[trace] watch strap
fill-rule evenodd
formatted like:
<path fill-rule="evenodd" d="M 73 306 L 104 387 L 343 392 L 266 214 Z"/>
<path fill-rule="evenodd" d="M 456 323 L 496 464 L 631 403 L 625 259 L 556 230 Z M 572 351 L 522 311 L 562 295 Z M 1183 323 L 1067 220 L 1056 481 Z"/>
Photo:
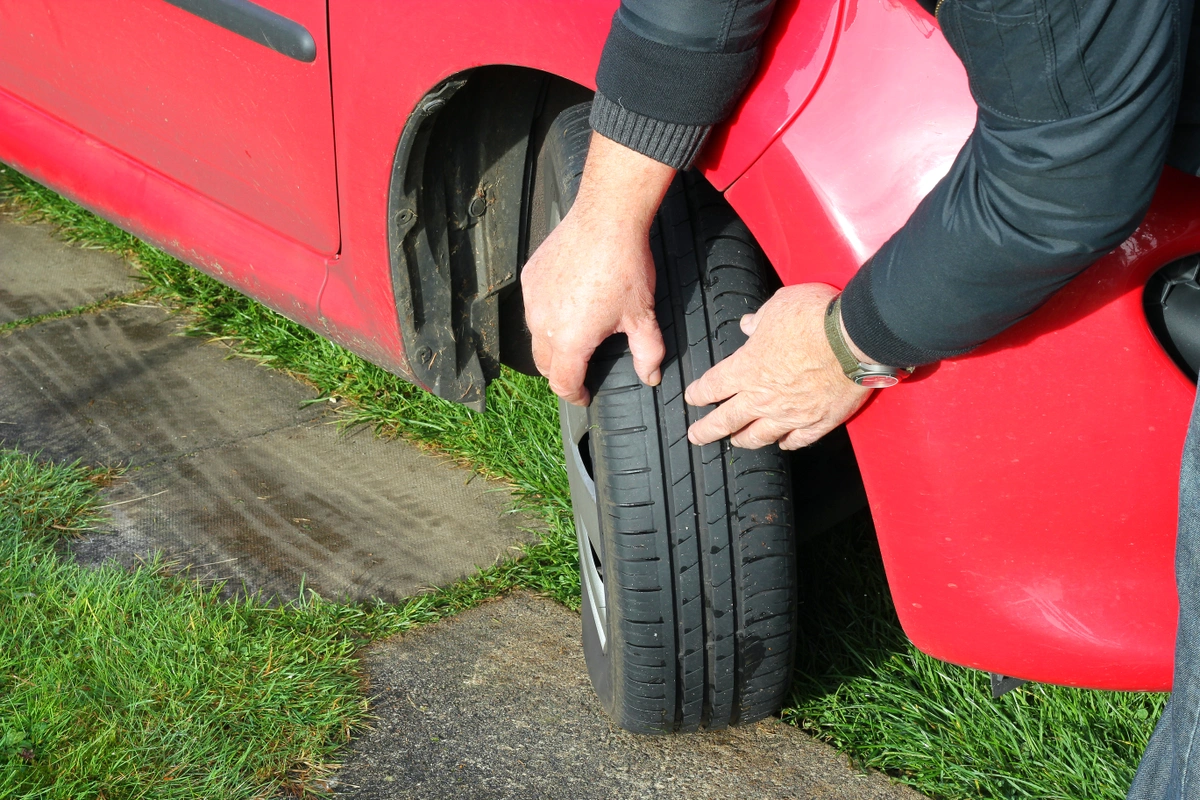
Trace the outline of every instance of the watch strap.
<path fill-rule="evenodd" d="M 841 295 L 839 294 L 830 303 L 827 307 L 824 318 L 824 330 L 832 350 L 844 373 L 851 379 L 853 374 L 861 368 L 861 363 L 850 350 L 841 331 L 840 324 L 840 303 Z"/>
<path fill-rule="evenodd" d="M 900 368 L 861 362 L 851 350 L 841 330 L 841 293 L 827 305 L 824 320 L 824 328 L 827 339 L 834 354 L 847 378 L 857 384 L 869 388 L 885 388 L 894 385 L 913 372 L 913 368 Z"/>

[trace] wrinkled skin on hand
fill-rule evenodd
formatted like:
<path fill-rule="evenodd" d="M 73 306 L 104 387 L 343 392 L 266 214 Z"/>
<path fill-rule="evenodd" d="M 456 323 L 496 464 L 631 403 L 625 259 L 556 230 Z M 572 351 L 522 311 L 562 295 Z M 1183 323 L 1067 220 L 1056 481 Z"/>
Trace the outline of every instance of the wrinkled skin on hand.
<path fill-rule="evenodd" d="M 649 231 L 658 208 L 676 171 L 598 134 L 593 134 L 578 193 L 572 208 L 526 263 L 521 276 L 527 326 L 532 338 L 532 354 L 538 370 L 549 379 L 552 390 L 571 404 L 586 405 L 590 398 L 583 384 L 588 362 L 597 346 L 614 333 L 626 333 L 638 377 L 648 385 L 658 385 L 665 348 L 654 312 L 655 268 L 649 246 Z"/>
<path fill-rule="evenodd" d="M 705 444 L 729 436 L 734 447 L 754 449 L 778 442 L 783 449 L 796 449 L 813 443 L 854 414 L 868 398 L 871 390 L 862 388 L 845 376 L 824 334 L 824 312 L 837 291 L 825 284 L 805 284 L 782 288 L 755 313 L 742 318 L 741 327 L 749 338 L 745 345 L 693 382 L 685 392 L 685 401 L 694 406 L 719 405 L 689 428 L 688 437 L 695 444 Z"/>
<path fill-rule="evenodd" d="M 549 379 L 551 389 L 573 405 L 587 405 L 590 396 L 583 384 L 588 362 L 596 348 L 609 336 L 618 332 L 627 334 L 636 372 L 644 383 L 656 386 L 660 380 L 659 367 L 666 351 L 654 312 L 655 268 L 647 235 L 635 226 L 624 224 L 609 225 L 573 210 L 549 235 L 523 269 L 522 280 L 527 324 L 532 336 L 533 356 L 538 370 Z"/>
<path fill-rule="evenodd" d="M 575 205 L 525 264 L 521 280 L 535 363 L 557 395 L 576 405 L 586 405 L 590 398 L 584 382 L 588 362 L 597 347 L 613 333 L 626 333 L 638 377 L 648 385 L 658 385 L 665 348 L 654 312 L 655 269 L 649 246 L 649 227 L 675 172 L 670 168 L 594 133 Z M 688 387 L 686 401 L 694 406 L 721 404 L 689 429 L 689 438 L 698 445 L 729 436 L 736 447 L 757 448 L 777 441 L 787 450 L 812 443 L 857 411 L 869 393 L 845 377 L 824 336 L 823 314 L 836 290 L 820 283 L 783 288 L 756 313 L 742 319 L 742 325 L 749 342 Z"/>

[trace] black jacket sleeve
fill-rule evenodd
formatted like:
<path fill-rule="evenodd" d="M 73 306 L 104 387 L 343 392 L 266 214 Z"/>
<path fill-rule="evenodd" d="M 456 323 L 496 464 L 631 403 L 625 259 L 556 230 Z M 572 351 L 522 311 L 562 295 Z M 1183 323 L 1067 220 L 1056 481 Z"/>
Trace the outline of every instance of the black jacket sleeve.
<path fill-rule="evenodd" d="M 597 74 L 598 91 L 591 111 L 591 123 L 596 132 L 680 170 L 691 164 L 712 127 L 727 118 L 757 69 L 761 38 L 770 21 L 775 0 L 623 0 L 608 35 Z"/>
<path fill-rule="evenodd" d="M 893 365 L 919 365 L 965 352 L 1023 318 L 1100 256 L 1115 248 L 1137 227 L 1148 206 L 1167 157 L 1183 76 L 1192 0 L 1095 0 L 1089 3 L 1052 0 L 942 0 L 938 14 L 943 32 L 964 63 L 979 110 L 975 129 L 946 176 L 922 202 L 906 224 L 864 266 L 845 289 L 842 316 L 851 339 L 872 358 Z"/>

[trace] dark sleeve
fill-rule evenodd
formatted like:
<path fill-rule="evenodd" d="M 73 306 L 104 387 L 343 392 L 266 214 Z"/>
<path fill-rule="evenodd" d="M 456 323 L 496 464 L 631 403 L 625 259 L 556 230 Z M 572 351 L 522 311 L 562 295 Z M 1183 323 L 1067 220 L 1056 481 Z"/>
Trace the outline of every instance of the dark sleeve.
<path fill-rule="evenodd" d="M 1164 166 L 1177 107 L 1192 0 L 1098 0 L 1087 4 L 1050 0 L 944 0 L 938 12 L 943 33 L 965 64 L 978 109 L 977 126 L 944 179 L 925 198 L 903 228 L 870 259 L 848 285 L 843 297 L 843 319 L 851 339 L 871 358 L 895 366 L 920 365 L 965 352 L 1023 318 L 1095 260 L 1121 243 L 1140 224 Z"/>
<path fill-rule="evenodd" d="M 1192 175 L 1200 175 L 1200 17 L 1195 14 L 1193 9 L 1188 45 L 1184 67 L 1184 75 L 1179 109 L 1171 149 L 1168 155 L 1168 164 Z"/>
<path fill-rule="evenodd" d="M 757 68 L 761 38 L 770 21 L 775 0 L 623 0 L 614 18 L 597 73 L 598 90 L 591 111 L 591 124 L 598 133 L 678 169 L 689 167 L 712 127 L 728 117 Z"/>

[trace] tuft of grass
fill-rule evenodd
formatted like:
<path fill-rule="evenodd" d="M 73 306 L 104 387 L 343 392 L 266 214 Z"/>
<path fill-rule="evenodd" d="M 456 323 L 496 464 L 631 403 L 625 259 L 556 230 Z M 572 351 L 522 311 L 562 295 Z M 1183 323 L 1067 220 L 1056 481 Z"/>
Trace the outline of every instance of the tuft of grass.
<path fill-rule="evenodd" d="M 97 518 L 96 489 L 109 483 L 118 472 L 112 469 L 91 470 L 78 463 L 67 465 L 43 464 L 32 458 L 19 456 L 15 451 L 0 448 L 0 524 L 5 531 L 17 531 L 25 538 L 42 543 L 48 539 L 57 539 L 67 535 L 76 535 L 90 528 Z"/>
<path fill-rule="evenodd" d="M 52 320 L 99 312 L 124 304 L 136 302 L 145 296 L 145 290 L 114 296 L 71 308 L 49 312 L 0 324 L 0 336 L 44 322 Z"/>
<path fill-rule="evenodd" d="M 860 765 L 880 769 L 937 800 L 1010 800 L 1020 798 L 1087 800 L 1122 798 L 1165 698 L 1161 695 L 1121 694 L 1032 685 L 993 702 L 985 675 L 923 656 L 906 640 L 896 618 L 869 520 L 861 520 L 804 547 L 802 558 L 808 595 L 800 616 L 805 623 L 800 674 L 783 718 L 850 754 Z M 520 559 L 495 566 L 453 586 L 391 606 L 378 603 L 346 606 L 314 598 L 276 611 L 292 628 L 323 636 L 333 629 L 361 643 L 426 624 L 520 586 L 547 594 L 577 609 L 579 582 L 569 498 L 558 434 L 556 402 L 543 381 L 507 372 L 489 387 L 487 415 L 476 415 L 411 386 L 209 278 L 10 170 L 0 176 L 0 198 L 22 215 L 55 223 L 67 240 L 122 253 L 138 264 L 154 298 L 188 316 L 191 334 L 227 343 L 234 353 L 289 372 L 317 388 L 323 398 L 336 401 L 345 424 L 371 424 L 380 435 L 397 436 L 434 448 L 516 488 L 518 508 L 538 514 L 546 523 L 541 542 L 525 547 Z"/>

